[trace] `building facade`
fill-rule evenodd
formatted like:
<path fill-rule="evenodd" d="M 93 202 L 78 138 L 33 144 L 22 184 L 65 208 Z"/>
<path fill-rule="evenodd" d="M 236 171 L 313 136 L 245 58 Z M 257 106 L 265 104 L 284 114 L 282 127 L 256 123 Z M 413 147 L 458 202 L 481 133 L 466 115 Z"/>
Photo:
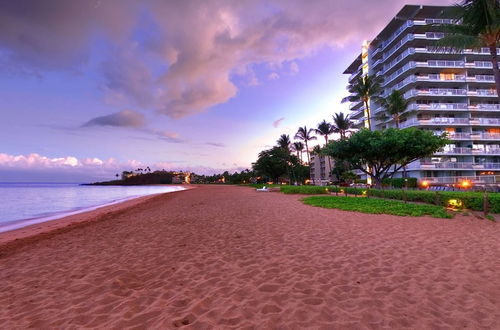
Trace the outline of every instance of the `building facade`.
<path fill-rule="evenodd" d="M 436 134 L 447 133 L 451 143 L 431 157 L 414 162 L 407 167 L 407 175 L 432 184 L 455 184 L 466 180 L 477 185 L 500 185 L 500 107 L 488 47 L 477 50 L 468 49 L 461 52 L 447 51 L 436 47 L 436 41 L 444 36 L 443 29 L 439 24 L 454 22 L 450 19 L 443 17 L 446 7 L 438 6 L 422 6 L 408 5 L 403 7 L 393 20 L 370 42 L 364 43 L 360 54 L 346 70 L 344 74 L 350 74 L 349 82 L 368 74 L 373 77 L 377 76 L 381 78 L 383 91 L 381 96 L 386 97 L 395 89 L 399 90 L 410 103 L 405 115 L 400 123 L 399 128 L 414 127 L 431 131 Z M 367 112 L 362 101 L 350 104 L 351 116 L 357 128 L 368 127 L 368 119 L 373 130 L 395 127 L 394 119 L 390 118 L 381 120 L 377 119 L 384 109 L 371 99 L 370 104 L 371 118 L 367 118 Z M 400 172 L 395 176 L 403 176 Z"/>
<path fill-rule="evenodd" d="M 328 185 L 328 183 L 333 181 L 331 173 L 334 165 L 334 160 L 330 157 L 326 156 L 322 156 L 315 154 L 311 154 L 310 168 L 310 176 L 311 184 L 316 185 Z"/>

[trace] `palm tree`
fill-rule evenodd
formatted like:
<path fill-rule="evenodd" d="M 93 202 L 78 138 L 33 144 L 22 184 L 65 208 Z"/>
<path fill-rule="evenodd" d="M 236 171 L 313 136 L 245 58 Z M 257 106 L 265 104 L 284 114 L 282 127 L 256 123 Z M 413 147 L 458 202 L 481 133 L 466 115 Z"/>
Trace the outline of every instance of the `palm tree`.
<path fill-rule="evenodd" d="M 291 141 L 289 135 L 283 133 L 277 141 L 279 147 L 285 150 L 290 151 L 290 147 Z"/>
<path fill-rule="evenodd" d="M 352 82 L 348 86 L 348 90 L 351 95 L 343 99 L 341 103 L 348 102 L 355 102 L 362 101 L 365 107 L 367 116 L 368 127 L 371 131 L 371 112 L 370 108 L 369 103 L 370 98 L 377 98 L 382 90 L 381 85 L 380 86 L 381 81 L 379 77 L 372 77 L 368 75 L 363 77 L 359 77 Z"/>
<path fill-rule="evenodd" d="M 306 126 L 302 127 L 299 127 L 299 128 L 294 138 L 299 140 L 304 141 L 306 151 L 308 159 L 308 165 L 310 162 L 310 155 L 308 147 L 308 141 L 314 140 L 318 139 L 316 137 L 312 135 L 314 131 L 314 129 L 310 129 L 308 130 Z"/>
<path fill-rule="evenodd" d="M 332 126 L 335 133 L 339 133 L 341 139 L 345 139 L 346 138 L 346 134 L 350 129 L 352 125 L 352 121 L 350 120 L 349 115 L 344 115 L 344 113 L 340 112 L 339 113 L 335 113 L 333 116 L 333 124 Z"/>
<path fill-rule="evenodd" d="M 437 44 L 441 48 L 445 47 L 452 50 L 474 49 L 478 49 L 482 47 L 488 47 L 490 51 L 490 55 L 495 79 L 497 93 L 500 98 L 500 70 L 498 66 L 498 59 L 497 48 L 500 43 L 500 4 L 498 0 L 465 0 L 453 7 L 451 13 L 454 18 L 454 24 L 444 24 L 446 34 L 444 38 L 440 39 Z"/>
<path fill-rule="evenodd" d="M 403 116 L 404 111 L 408 108 L 409 101 L 404 98 L 400 91 L 394 89 L 391 94 L 385 98 L 381 98 L 379 101 L 381 105 L 392 118 L 395 122 L 396 128 L 399 128 L 400 121 L 404 115 Z M 382 119 L 386 118 L 386 114 L 384 112 L 380 118 Z"/>
<path fill-rule="evenodd" d="M 302 162 L 302 154 L 304 149 L 304 145 L 303 143 L 299 141 L 300 142 L 294 142 L 291 147 L 293 151 L 295 151 L 297 154 L 298 159 L 299 157 L 301 164 Z"/>
<path fill-rule="evenodd" d="M 327 120 L 323 120 L 322 122 L 318 124 L 317 129 L 315 129 L 315 133 L 324 137 L 325 139 L 325 146 L 328 142 L 328 136 L 334 133 L 334 127 L 329 123 L 325 121 Z"/>

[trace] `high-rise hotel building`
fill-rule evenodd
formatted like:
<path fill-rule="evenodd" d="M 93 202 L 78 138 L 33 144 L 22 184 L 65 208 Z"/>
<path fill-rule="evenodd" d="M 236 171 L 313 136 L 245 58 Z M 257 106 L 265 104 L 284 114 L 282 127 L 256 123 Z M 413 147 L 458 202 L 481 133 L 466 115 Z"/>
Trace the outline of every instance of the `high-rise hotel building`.
<path fill-rule="evenodd" d="M 492 184 L 500 185 L 500 103 L 496 90 L 489 49 L 467 50 L 460 52 L 447 52 L 440 49 L 436 51 L 436 41 L 444 36 L 440 23 L 453 23 L 450 19 L 443 17 L 443 11 L 448 7 L 406 5 L 372 41 L 363 43 L 362 52 L 346 70 L 344 74 L 350 74 L 349 82 L 363 75 L 377 76 L 381 77 L 384 97 L 397 88 L 410 102 L 405 118 L 400 122 L 400 128 L 413 127 L 430 130 L 436 134 L 447 132 L 451 143 L 431 157 L 414 162 L 407 167 L 407 175 L 427 181 L 432 184 L 450 184 L 468 180 L 477 185 Z M 373 131 L 396 126 L 392 118 L 378 120 L 380 113 L 385 110 L 371 99 L 370 104 L 371 118 L 367 118 L 367 114 L 362 101 L 350 105 L 352 119 L 357 127 L 367 127 L 367 120 L 371 121 Z"/>

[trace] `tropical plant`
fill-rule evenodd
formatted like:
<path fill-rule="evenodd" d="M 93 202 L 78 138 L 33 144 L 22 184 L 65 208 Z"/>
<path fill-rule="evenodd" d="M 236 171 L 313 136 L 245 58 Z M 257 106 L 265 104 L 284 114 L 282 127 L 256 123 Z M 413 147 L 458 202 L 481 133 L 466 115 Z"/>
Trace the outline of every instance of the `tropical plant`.
<path fill-rule="evenodd" d="M 397 129 L 399 127 L 400 122 L 404 115 L 404 113 L 408 107 L 410 101 L 406 100 L 399 90 L 394 90 L 385 98 L 380 98 L 379 102 L 385 111 L 379 118 L 384 119 L 389 115 L 394 121 Z"/>
<path fill-rule="evenodd" d="M 449 141 L 444 134 L 440 136 L 435 135 L 431 132 L 415 128 L 399 129 L 391 128 L 384 130 L 371 131 L 367 129 L 363 129 L 353 134 L 347 139 L 330 142 L 325 148 L 323 153 L 336 159 L 336 161 L 347 161 L 352 168 L 360 170 L 372 178 L 376 186 L 380 186 L 383 179 L 390 178 L 403 167 L 416 160 L 433 154 L 437 151 L 445 146 Z"/>
<path fill-rule="evenodd" d="M 357 102 L 362 101 L 365 107 L 367 116 L 368 127 L 371 131 L 371 111 L 369 103 L 370 98 L 377 98 L 382 90 L 381 85 L 381 81 L 379 77 L 374 77 L 367 75 L 366 76 L 357 78 L 352 82 L 348 86 L 348 90 L 351 95 L 345 97 L 342 101 L 342 103 L 347 102 Z"/>
<path fill-rule="evenodd" d="M 322 154 L 322 148 L 318 145 L 317 145 L 313 147 L 311 151 L 311 154 L 318 155 L 318 156 Z"/>
<path fill-rule="evenodd" d="M 346 138 L 346 134 L 350 129 L 352 125 L 352 121 L 350 120 L 349 115 L 344 115 L 344 113 L 340 112 L 339 113 L 335 113 L 333 116 L 333 125 L 332 125 L 334 133 L 339 133 L 341 139 L 345 139 Z"/>
<path fill-rule="evenodd" d="M 294 150 L 297 154 L 297 156 L 300 160 L 302 164 L 302 154 L 304 149 L 304 145 L 302 142 L 298 141 L 299 142 L 293 142 L 291 148 L 293 152 Z"/>
<path fill-rule="evenodd" d="M 291 141 L 289 135 L 283 133 L 277 141 L 278 146 L 283 149 L 289 151 L 290 149 Z"/>
<path fill-rule="evenodd" d="M 315 133 L 324 137 L 325 139 L 325 146 L 328 142 L 328 137 L 335 132 L 334 130 L 335 128 L 329 123 L 325 120 L 321 121 L 323 122 L 320 122 L 315 130 Z"/>
<path fill-rule="evenodd" d="M 309 131 L 305 125 L 304 127 L 300 127 L 295 135 L 295 138 L 304 142 L 308 160 L 308 165 L 310 162 L 310 155 L 308 145 L 308 141 L 314 140 L 318 139 L 316 137 L 312 135 L 314 133 L 314 129 L 309 129 Z"/>
<path fill-rule="evenodd" d="M 443 24 L 445 29 L 446 35 L 438 41 L 437 45 L 441 48 L 447 48 L 455 51 L 466 49 L 479 49 L 486 46 L 490 51 L 490 58 L 492 63 L 496 86 L 497 93 L 500 98 L 500 70 L 498 66 L 498 59 L 497 48 L 500 43 L 500 2 L 497 0 L 464 0 L 456 5 L 447 13 L 453 17 L 453 24 Z"/>

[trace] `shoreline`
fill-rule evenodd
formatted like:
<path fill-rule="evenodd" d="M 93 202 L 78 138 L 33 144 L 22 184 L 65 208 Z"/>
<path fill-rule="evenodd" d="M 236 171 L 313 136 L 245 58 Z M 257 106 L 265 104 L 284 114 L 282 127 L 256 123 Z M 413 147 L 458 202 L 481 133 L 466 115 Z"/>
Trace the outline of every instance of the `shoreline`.
<path fill-rule="evenodd" d="M 0 258 L 13 250 L 32 243 L 40 239 L 61 233 L 96 222 L 110 218 L 120 213 L 158 197 L 187 191 L 195 188 L 194 185 L 181 190 L 175 191 L 151 194 L 151 195 L 131 197 L 75 211 L 64 212 L 63 214 L 40 218 L 20 220 L 13 222 L 15 223 L 33 220 L 34 221 L 45 219 L 45 220 L 10 230 L 0 232 Z"/>

